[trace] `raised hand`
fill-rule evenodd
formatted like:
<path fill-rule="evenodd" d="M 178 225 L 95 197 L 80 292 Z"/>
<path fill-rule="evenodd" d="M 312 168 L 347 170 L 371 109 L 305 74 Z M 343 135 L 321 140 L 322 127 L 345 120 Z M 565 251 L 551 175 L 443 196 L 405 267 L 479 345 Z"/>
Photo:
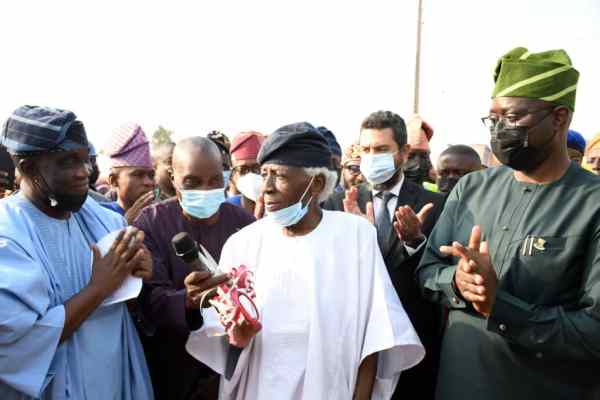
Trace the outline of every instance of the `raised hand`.
<path fill-rule="evenodd" d="M 130 225 L 136 220 L 143 208 L 149 205 L 155 200 L 155 196 L 154 191 L 151 191 L 139 197 L 135 202 L 126 212 L 124 216 L 128 224 Z"/>
<path fill-rule="evenodd" d="M 143 247 L 144 233 L 136 228 L 130 227 L 121 231 L 107 253 L 103 258 L 100 254 L 100 251 L 96 245 L 92 246 L 93 254 L 93 261 L 92 274 L 89 285 L 98 289 L 104 299 L 114 292 L 133 271 L 137 267 L 141 265 L 145 265 L 144 257 L 148 257 L 147 250 Z"/>
<path fill-rule="evenodd" d="M 454 279 L 454 283 L 463 298 L 472 303 L 475 310 L 486 317 L 489 317 L 495 301 L 497 288 L 497 275 L 491 261 L 487 242 L 481 242 L 481 230 L 479 226 L 475 226 L 472 231 L 470 236 L 468 249 L 461 244 L 455 241 L 451 246 L 441 246 L 440 250 L 444 255 L 459 257 L 459 263 L 457 267 Z"/>
<path fill-rule="evenodd" d="M 422 207 L 422 208 L 416 215 L 410 206 L 400 206 L 395 212 L 395 220 L 393 224 L 395 230 L 400 240 L 404 241 L 406 243 L 414 242 L 424 237 L 422 231 L 422 227 L 428 215 L 434 206 L 431 202 Z"/>
<path fill-rule="evenodd" d="M 374 224 L 375 219 L 374 214 L 373 203 L 369 201 L 366 205 L 366 213 L 362 213 L 362 212 L 358 204 L 358 187 L 351 187 L 350 189 L 345 191 L 345 198 L 343 199 L 343 203 L 344 211 L 353 214 L 361 216 L 367 219 L 370 223 Z"/>

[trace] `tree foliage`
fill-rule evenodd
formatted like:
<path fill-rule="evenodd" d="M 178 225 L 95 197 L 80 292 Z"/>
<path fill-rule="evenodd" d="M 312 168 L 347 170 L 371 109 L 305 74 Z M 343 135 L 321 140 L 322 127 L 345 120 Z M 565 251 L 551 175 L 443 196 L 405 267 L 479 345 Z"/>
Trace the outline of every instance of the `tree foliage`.
<path fill-rule="evenodd" d="M 155 146 L 167 143 L 173 143 L 172 137 L 173 131 L 167 129 L 161 125 L 159 125 L 159 126 L 154 132 L 152 136 L 152 142 L 153 146 Z"/>

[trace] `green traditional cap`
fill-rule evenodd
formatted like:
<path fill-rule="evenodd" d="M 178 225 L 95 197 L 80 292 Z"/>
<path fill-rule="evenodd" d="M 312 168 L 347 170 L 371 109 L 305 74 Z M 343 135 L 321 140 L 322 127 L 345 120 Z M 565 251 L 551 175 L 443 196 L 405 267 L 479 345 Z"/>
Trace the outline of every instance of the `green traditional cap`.
<path fill-rule="evenodd" d="M 554 50 L 538 53 L 530 53 L 526 48 L 518 47 L 508 52 L 498 60 L 494 73 L 495 86 L 492 97 L 523 97 L 542 100 L 559 105 L 563 105 L 574 111 L 579 72 L 573 68 L 571 60 L 567 53 L 563 50 Z"/>

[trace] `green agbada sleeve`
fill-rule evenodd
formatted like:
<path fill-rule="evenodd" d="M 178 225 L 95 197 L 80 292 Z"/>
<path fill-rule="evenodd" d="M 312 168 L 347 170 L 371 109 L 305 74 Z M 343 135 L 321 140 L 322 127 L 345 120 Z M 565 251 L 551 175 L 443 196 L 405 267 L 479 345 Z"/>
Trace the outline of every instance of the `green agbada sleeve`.
<path fill-rule="evenodd" d="M 454 220 L 459 199 L 459 195 L 460 189 L 458 184 L 455 189 L 451 192 L 448 198 L 443 211 L 429 238 L 421 263 L 416 272 L 422 288 L 423 294 L 427 299 L 441 304 L 448 308 L 454 308 L 461 309 L 466 307 L 467 305 L 460 295 L 456 292 L 453 286 L 453 280 L 458 260 L 443 255 L 439 250 L 440 246 L 449 244 L 456 239 L 456 235 L 454 231 Z"/>
<path fill-rule="evenodd" d="M 429 239 L 422 261 L 416 273 L 424 297 L 450 308 L 451 322 L 482 318 L 469 304 L 462 300 L 453 289 L 452 282 L 458 260 L 441 254 L 439 248 L 456 240 L 466 245 L 472 228 L 475 224 L 482 225 L 483 239 L 489 241 L 492 261 L 498 277 L 498 291 L 490 318 L 482 325 L 487 331 L 486 339 L 491 334 L 500 335 L 506 342 L 527 350 L 527 354 L 543 359 L 598 362 L 600 357 L 600 212 L 595 200 L 600 193 L 600 180 L 589 178 L 579 168 L 571 167 L 566 177 L 553 188 L 527 194 L 521 186 L 510 195 L 498 190 L 510 191 L 515 185 L 510 181 L 512 172 L 507 168 L 501 167 L 504 171 L 478 173 L 461 180 L 450 195 L 445 208 Z M 521 257 L 521 241 L 513 239 L 545 227 L 541 221 L 545 221 L 549 233 L 552 228 L 564 231 L 559 238 L 547 237 L 548 243 L 564 243 L 557 255 L 541 252 L 536 257 Z M 514 225 L 501 223 L 506 214 L 514 216 Z M 516 231 L 510 239 L 503 242 L 501 235 L 510 230 Z M 557 286 L 566 286 L 562 293 L 547 295 Z M 489 345 L 494 347 L 496 340 L 491 337 Z M 540 298 L 540 301 L 530 301 L 526 298 Z M 564 271 L 564 275 L 556 274 L 556 270 Z M 571 187 L 586 188 L 572 191 Z"/>

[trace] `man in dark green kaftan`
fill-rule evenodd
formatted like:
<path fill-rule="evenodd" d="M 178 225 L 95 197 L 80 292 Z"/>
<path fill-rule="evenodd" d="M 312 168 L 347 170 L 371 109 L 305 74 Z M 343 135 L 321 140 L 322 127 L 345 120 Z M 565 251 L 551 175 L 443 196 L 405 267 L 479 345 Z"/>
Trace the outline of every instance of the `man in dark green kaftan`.
<path fill-rule="evenodd" d="M 448 322 L 444 338 L 436 398 L 443 400 L 532 399 L 600 399 L 600 179 L 569 160 L 566 139 L 574 108 L 578 75 L 566 53 L 560 50 L 534 54 L 517 47 L 499 59 L 494 78 L 496 83 L 489 115 L 483 121 L 490 130 L 492 150 L 503 166 L 469 174 L 459 181 L 449 197 L 444 210 L 430 237 L 423 259 L 416 273 L 424 296 L 449 308 Z"/>

